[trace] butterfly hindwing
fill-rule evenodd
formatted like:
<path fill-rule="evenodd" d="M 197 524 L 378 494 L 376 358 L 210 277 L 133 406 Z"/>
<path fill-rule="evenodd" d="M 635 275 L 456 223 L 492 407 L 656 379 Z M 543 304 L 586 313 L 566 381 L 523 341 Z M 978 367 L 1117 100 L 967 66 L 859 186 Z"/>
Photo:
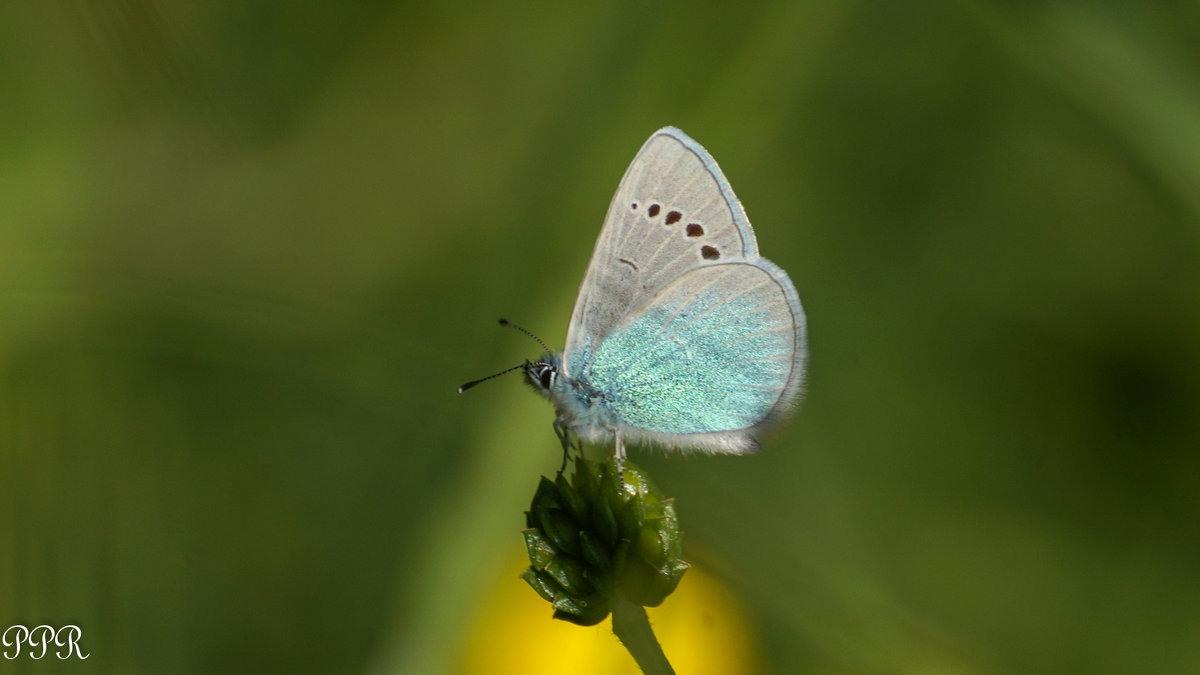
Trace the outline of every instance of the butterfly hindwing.
<path fill-rule="evenodd" d="M 721 452 L 744 452 L 755 447 L 750 434 L 789 404 L 801 383 L 803 359 L 796 356 L 803 348 L 803 316 L 790 283 L 778 268 L 744 262 L 698 267 L 680 276 L 659 292 L 648 305 L 633 312 L 612 331 L 598 348 L 591 363 L 591 384 L 611 395 L 612 405 L 629 437 L 677 447 L 694 447 Z"/>

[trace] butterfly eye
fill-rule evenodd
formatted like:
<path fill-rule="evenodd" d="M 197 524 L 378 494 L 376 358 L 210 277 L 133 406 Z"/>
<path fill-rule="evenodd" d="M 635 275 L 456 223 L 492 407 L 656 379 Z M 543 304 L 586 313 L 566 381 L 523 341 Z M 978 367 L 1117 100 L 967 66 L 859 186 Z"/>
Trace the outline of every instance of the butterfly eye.
<path fill-rule="evenodd" d="M 550 389 L 555 377 L 555 371 L 553 367 L 547 366 L 542 369 L 539 378 L 542 387 L 546 389 Z"/>

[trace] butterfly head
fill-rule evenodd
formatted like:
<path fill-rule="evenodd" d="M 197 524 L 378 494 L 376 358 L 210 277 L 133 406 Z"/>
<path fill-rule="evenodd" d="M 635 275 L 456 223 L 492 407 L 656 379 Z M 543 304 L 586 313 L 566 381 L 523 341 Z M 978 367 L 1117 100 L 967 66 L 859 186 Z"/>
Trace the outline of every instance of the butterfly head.
<path fill-rule="evenodd" d="M 550 351 L 549 347 L 538 337 L 525 329 L 504 319 L 500 319 L 501 325 L 513 328 L 527 335 L 536 341 L 544 349 L 544 356 L 536 361 L 528 361 L 483 378 L 465 383 L 457 389 L 460 394 L 470 388 L 499 376 L 519 369 L 523 370 L 530 385 L 541 394 L 549 398 L 556 385 L 561 368 L 561 358 Z"/>
<path fill-rule="evenodd" d="M 548 353 L 544 357 L 535 361 L 526 361 L 523 367 L 528 383 L 539 393 L 549 398 L 559 379 L 561 364 L 559 357 Z"/>

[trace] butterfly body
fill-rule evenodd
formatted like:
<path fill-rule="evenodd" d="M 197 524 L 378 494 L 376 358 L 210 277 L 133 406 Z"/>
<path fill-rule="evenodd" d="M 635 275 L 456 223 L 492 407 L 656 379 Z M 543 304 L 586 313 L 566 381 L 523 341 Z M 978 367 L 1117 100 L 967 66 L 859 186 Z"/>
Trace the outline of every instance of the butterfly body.
<path fill-rule="evenodd" d="M 525 369 L 529 383 L 540 393 L 550 399 L 558 412 L 555 424 L 557 428 L 569 430 L 585 442 L 598 444 L 612 441 L 616 430 L 620 424 L 620 419 L 612 404 L 611 392 L 602 391 L 582 378 L 571 378 L 562 373 L 561 355 L 554 354 L 538 361 L 527 363 Z"/>
<path fill-rule="evenodd" d="M 677 449 L 729 453 L 757 452 L 753 434 L 779 417 L 800 394 L 807 355 L 804 314 L 794 287 L 784 270 L 758 255 L 754 232 L 722 172 L 705 149 L 677 128 L 665 127 L 650 137 L 629 167 L 613 199 L 574 308 L 564 351 L 524 365 L 529 384 L 552 401 L 557 411 L 555 429 L 567 444 L 570 432 L 589 444 L 615 442 L 618 456 L 624 456 L 624 442 L 650 443 Z"/>

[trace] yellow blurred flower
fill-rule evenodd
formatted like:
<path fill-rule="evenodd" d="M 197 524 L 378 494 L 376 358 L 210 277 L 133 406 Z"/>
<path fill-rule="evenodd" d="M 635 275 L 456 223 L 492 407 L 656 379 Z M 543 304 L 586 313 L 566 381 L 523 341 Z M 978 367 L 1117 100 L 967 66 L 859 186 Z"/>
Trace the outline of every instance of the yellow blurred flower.
<path fill-rule="evenodd" d="M 456 672 L 473 675 L 508 674 L 586 675 L 592 673 L 608 675 L 638 675 L 641 671 L 611 631 L 611 617 L 595 626 L 585 627 L 551 619 L 552 608 L 518 577 L 530 562 L 517 543 L 507 573 L 495 580 L 490 597 L 469 627 Z M 647 609 L 652 627 L 675 671 L 681 675 L 736 675 L 758 673 L 757 643 L 738 598 L 714 577 L 693 565 L 670 597 L 660 606 Z"/>

